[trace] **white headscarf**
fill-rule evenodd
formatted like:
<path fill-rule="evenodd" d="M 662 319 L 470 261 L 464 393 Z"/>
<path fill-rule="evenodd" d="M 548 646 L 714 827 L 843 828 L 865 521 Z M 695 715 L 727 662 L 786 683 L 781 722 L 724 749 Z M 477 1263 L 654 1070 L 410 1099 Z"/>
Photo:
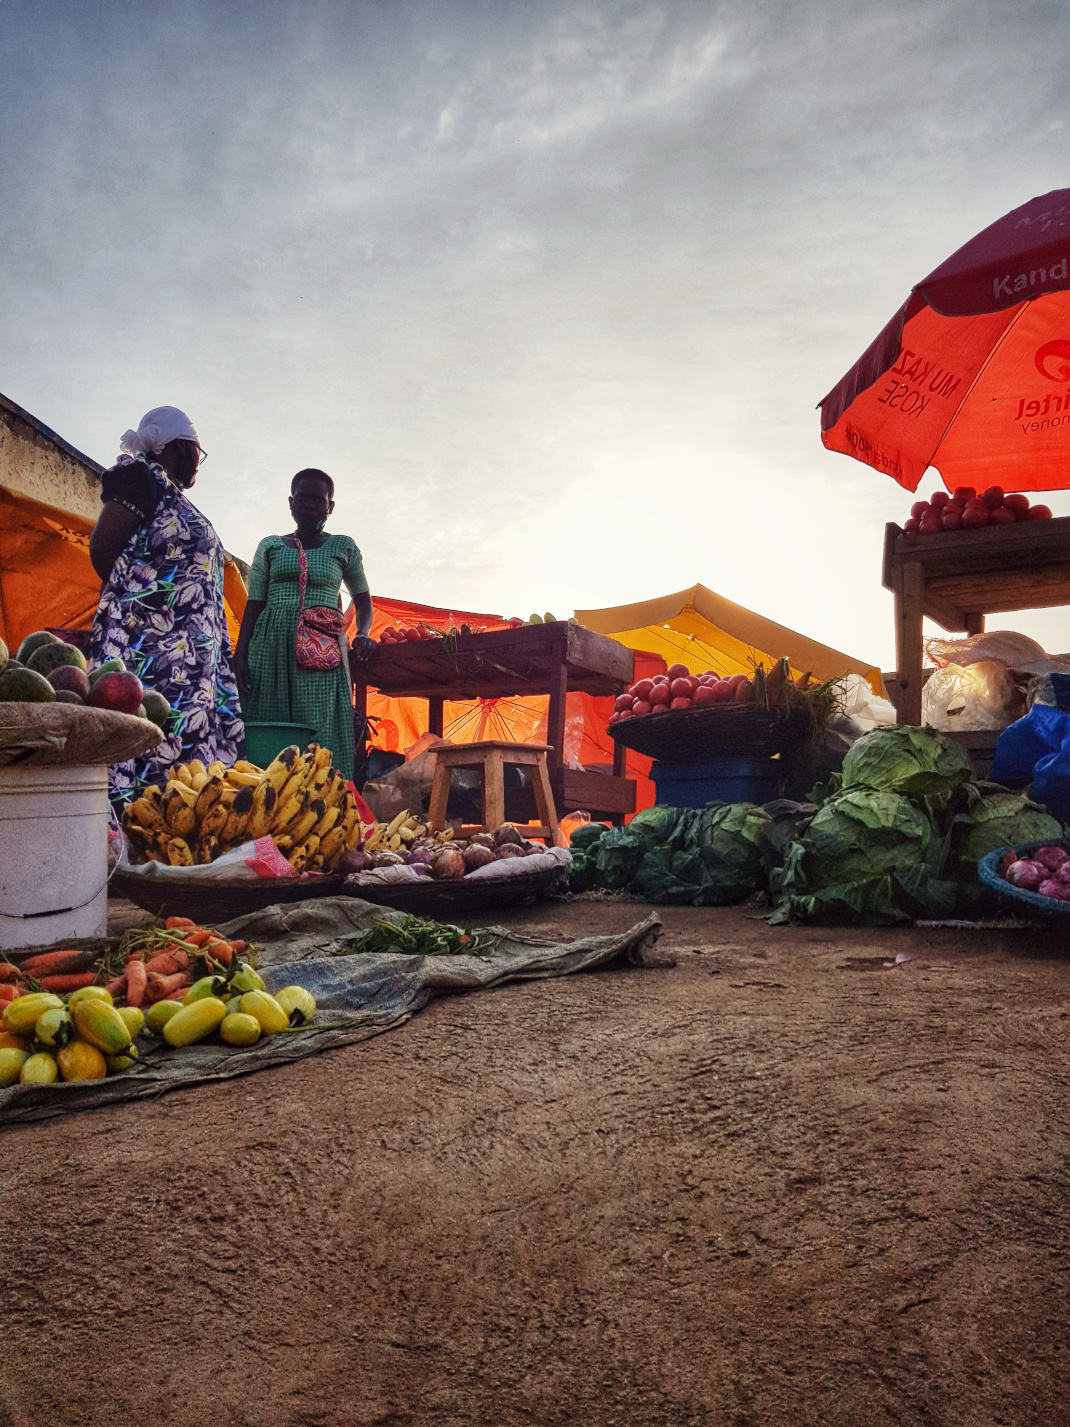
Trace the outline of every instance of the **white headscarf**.
<path fill-rule="evenodd" d="M 201 447 L 197 433 L 187 415 L 176 407 L 164 406 L 150 410 L 145 414 L 136 430 L 126 430 L 120 441 L 120 450 L 124 454 L 135 458 L 159 453 L 170 442 L 177 439 L 188 440 Z"/>

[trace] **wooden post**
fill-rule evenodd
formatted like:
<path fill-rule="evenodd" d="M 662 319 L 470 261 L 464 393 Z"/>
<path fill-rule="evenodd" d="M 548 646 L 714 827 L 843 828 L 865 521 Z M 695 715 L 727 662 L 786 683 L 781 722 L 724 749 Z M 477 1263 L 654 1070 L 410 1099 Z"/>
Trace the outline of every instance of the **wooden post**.
<path fill-rule="evenodd" d="M 441 739 L 443 735 L 444 721 L 444 698 L 428 697 L 428 731 Z"/>
<path fill-rule="evenodd" d="M 895 567 L 893 577 L 895 611 L 897 676 L 892 694 L 900 723 L 920 725 L 921 716 L 923 640 L 922 636 L 925 580 L 924 568 L 920 563 L 912 562 Z"/>
<path fill-rule="evenodd" d="M 547 741 L 551 746 L 548 765 L 555 770 L 560 770 L 564 764 L 564 753 L 567 685 L 568 681 L 567 646 L 564 639 L 554 641 L 551 654 Z"/>
<path fill-rule="evenodd" d="M 493 748 L 484 753 L 482 761 L 482 814 L 484 831 L 494 831 L 505 822 L 504 791 L 504 761 L 501 749 Z"/>
<path fill-rule="evenodd" d="M 985 630 L 985 614 L 981 612 L 966 612 L 966 632 L 968 636 L 983 634 Z"/>

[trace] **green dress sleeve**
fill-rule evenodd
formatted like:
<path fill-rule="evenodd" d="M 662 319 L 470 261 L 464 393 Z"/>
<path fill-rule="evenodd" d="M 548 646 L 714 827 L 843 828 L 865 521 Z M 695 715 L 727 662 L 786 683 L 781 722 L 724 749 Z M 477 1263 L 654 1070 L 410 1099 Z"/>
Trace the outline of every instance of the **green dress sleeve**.
<path fill-rule="evenodd" d="M 350 595 L 354 600 L 358 595 L 367 593 L 369 588 L 364 569 L 360 550 L 352 540 L 347 537 L 347 560 L 343 573 L 343 581 Z"/>
<path fill-rule="evenodd" d="M 265 539 L 259 543 L 251 566 L 246 598 L 252 601 L 266 601 L 270 574 L 269 552 L 271 540 Z"/>

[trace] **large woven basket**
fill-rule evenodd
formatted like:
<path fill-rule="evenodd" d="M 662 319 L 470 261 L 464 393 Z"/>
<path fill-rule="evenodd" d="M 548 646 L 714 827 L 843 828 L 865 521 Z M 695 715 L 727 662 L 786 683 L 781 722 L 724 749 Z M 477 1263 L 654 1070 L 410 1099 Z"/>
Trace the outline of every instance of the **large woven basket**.
<path fill-rule="evenodd" d="M 795 709 L 791 713 L 730 705 L 708 705 L 643 715 L 625 720 L 608 729 L 615 741 L 632 750 L 655 759 L 691 760 L 743 753 L 772 755 L 794 748 L 809 737 L 813 730 L 811 718 L 805 710 Z"/>
<path fill-rule="evenodd" d="M 345 874 L 337 873 L 296 878 L 234 879 L 208 879 L 194 876 L 184 879 L 179 876 L 151 878 L 125 872 L 120 868 L 111 876 L 110 895 L 125 897 L 144 909 L 161 917 L 186 916 L 201 924 L 210 925 L 278 904 L 295 902 L 337 894 L 345 879 Z"/>
<path fill-rule="evenodd" d="M 550 894 L 559 886 L 567 887 L 567 868 L 555 867 L 522 873 L 499 879 L 460 879 L 453 881 L 424 880 L 387 884 L 362 881 L 358 875 L 350 877 L 342 890 L 344 894 L 413 914 L 452 921 L 471 913 L 528 902 Z"/>

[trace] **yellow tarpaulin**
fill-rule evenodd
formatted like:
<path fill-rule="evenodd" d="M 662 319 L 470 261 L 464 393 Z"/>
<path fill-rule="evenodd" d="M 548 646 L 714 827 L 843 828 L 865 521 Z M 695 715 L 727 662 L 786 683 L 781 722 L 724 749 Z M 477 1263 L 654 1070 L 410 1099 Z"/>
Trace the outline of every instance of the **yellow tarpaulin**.
<path fill-rule="evenodd" d="M 635 604 L 596 610 L 577 610 L 574 617 L 587 628 L 610 637 L 632 649 L 642 649 L 662 656 L 669 663 L 680 662 L 692 672 L 713 670 L 723 675 L 741 672 L 751 673 L 756 662 L 768 667 L 786 655 L 795 674 L 810 672 L 818 682 L 853 672 L 865 678 L 875 693 L 884 694 L 880 669 L 821 644 L 723 598 L 699 583 L 687 590 Z"/>
<path fill-rule="evenodd" d="M 0 635 L 13 654 L 25 635 L 42 628 L 89 629 L 100 597 L 100 582 L 90 563 L 88 547 L 92 524 L 81 517 L 32 500 L 0 487 Z M 246 590 L 237 567 L 228 560 L 224 567 L 224 601 L 232 648 L 246 603 Z"/>

